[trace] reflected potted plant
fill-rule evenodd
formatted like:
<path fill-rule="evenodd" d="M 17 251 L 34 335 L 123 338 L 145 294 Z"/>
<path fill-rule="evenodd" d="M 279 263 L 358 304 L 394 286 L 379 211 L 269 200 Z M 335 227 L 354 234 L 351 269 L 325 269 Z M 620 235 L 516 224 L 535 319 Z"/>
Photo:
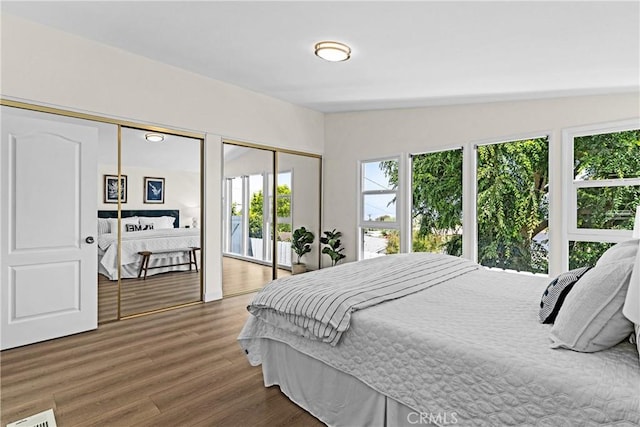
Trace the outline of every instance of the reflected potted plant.
<path fill-rule="evenodd" d="M 291 247 L 297 256 L 297 262 L 292 265 L 292 274 L 298 274 L 306 272 L 306 265 L 301 262 L 301 258 L 307 253 L 311 252 L 311 245 L 315 238 L 314 234 L 308 231 L 304 226 L 294 230 L 291 240 Z"/>
<path fill-rule="evenodd" d="M 329 255 L 332 261 L 332 266 L 334 266 L 347 256 L 342 253 L 345 248 L 340 248 L 341 244 L 340 239 L 341 235 L 342 234 L 334 229 L 331 231 L 324 231 L 325 236 L 320 238 L 320 243 L 327 245 L 322 249 L 322 253 Z"/>

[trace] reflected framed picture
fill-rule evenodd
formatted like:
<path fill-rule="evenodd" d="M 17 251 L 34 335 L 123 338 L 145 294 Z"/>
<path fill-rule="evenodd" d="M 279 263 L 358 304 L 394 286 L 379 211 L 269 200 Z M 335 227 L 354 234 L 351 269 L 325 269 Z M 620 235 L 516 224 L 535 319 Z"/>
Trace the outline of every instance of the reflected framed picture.
<path fill-rule="evenodd" d="M 164 204 L 165 188 L 165 178 L 148 177 L 144 177 L 144 203 Z"/>
<path fill-rule="evenodd" d="M 104 203 L 118 203 L 118 175 L 104 175 Z M 121 203 L 127 203 L 127 175 L 121 175 L 120 196 Z"/>

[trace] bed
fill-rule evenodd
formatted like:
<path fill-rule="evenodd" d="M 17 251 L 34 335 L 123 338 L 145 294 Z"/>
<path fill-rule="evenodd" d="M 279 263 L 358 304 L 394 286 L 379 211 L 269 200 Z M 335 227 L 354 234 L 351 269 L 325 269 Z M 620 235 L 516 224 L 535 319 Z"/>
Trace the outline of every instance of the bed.
<path fill-rule="evenodd" d="M 361 261 L 271 282 L 255 298 L 248 308 L 251 314 L 237 340 L 253 366 L 262 365 L 265 386 L 277 385 L 293 401 L 330 426 L 468 425 L 473 426 L 520 425 L 640 425 L 640 364 L 637 346 L 627 339 L 633 335 L 633 324 L 628 322 L 613 340 L 617 343 L 599 351 L 572 351 L 561 327 L 571 321 L 571 311 L 582 310 L 576 303 L 591 281 L 602 280 L 603 268 L 640 287 L 640 262 L 637 239 L 624 249 L 636 251 L 624 267 L 603 263 L 573 282 L 552 325 L 540 323 L 541 299 L 552 288 L 548 277 L 491 271 L 465 261 L 459 262 L 465 272 L 440 274 L 421 283 L 425 265 L 452 261 L 447 255 L 401 254 Z M 391 289 L 385 302 L 361 294 L 392 280 L 406 282 L 408 289 Z M 628 288 L 617 287 L 615 301 L 622 306 Z M 345 311 L 338 306 L 342 301 L 355 296 L 355 304 Z M 346 317 L 351 317 L 346 328 L 340 322 Z M 611 323 L 619 321 L 619 306 Z M 620 252 L 608 258 L 622 260 Z M 312 319 L 300 317 L 306 311 Z M 346 298 L 336 298 L 336 291 Z"/>
<path fill-rule="evenodd" d="M 139 252 L 152 252 L 153 256 L 149 259 L 145 274 L 149 276 L 170 271 L 189 271 L 191 267 L 190 252 L 185 249 L 200 248 L 200 229 L 194 228 L 181 228 L 179 210 L 123 210 L 121 222 L 122 230 L 121 243 L 122 247 L 120 265 L 118 265 L 118 246 L 117 211 L 110 211 L 100 210 L 98 214 L 98 272 L 111 280 L 117 280 L 120 269 L 122 278 L 136 278 L 140 276 L 142 257 Z"/>

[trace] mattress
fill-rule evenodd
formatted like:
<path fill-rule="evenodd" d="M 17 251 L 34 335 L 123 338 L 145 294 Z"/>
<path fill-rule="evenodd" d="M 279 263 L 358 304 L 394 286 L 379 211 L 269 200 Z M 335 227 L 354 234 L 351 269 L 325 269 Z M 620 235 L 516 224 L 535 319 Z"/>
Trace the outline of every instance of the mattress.
<path fill-rule="evenodd" d="M 549 325 L 540 324 L 537 319 L 540 297 L 548 282 L 547 278 L 481 269 L 414 294 L 353 313 L 350 327 L 336 347 L 289 333 L 250 316 L 238 339 L 252 365 L 261 364 L 261 338 L 282 342 L 300 352 L 354 377 L 373 389 L 420 413 L 455 413 L 459 425 L 487 426 L 504 425 L 640 425 L 640 370 L 636 348 L 627 342 L 596 353 L 579 353 L 568 350 L 550 348 Z"/>

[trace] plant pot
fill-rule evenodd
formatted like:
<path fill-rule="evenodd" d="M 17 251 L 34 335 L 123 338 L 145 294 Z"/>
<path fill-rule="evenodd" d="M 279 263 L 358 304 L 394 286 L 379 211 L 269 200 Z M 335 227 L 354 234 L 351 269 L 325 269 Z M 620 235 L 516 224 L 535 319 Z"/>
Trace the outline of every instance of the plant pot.
<path fill-rule="evenodd" d="M 306 272 L 306 265 L 302 263 L 295 263 L 293 264 L 292 265 L 292 275 L 304 273 Z"/>

